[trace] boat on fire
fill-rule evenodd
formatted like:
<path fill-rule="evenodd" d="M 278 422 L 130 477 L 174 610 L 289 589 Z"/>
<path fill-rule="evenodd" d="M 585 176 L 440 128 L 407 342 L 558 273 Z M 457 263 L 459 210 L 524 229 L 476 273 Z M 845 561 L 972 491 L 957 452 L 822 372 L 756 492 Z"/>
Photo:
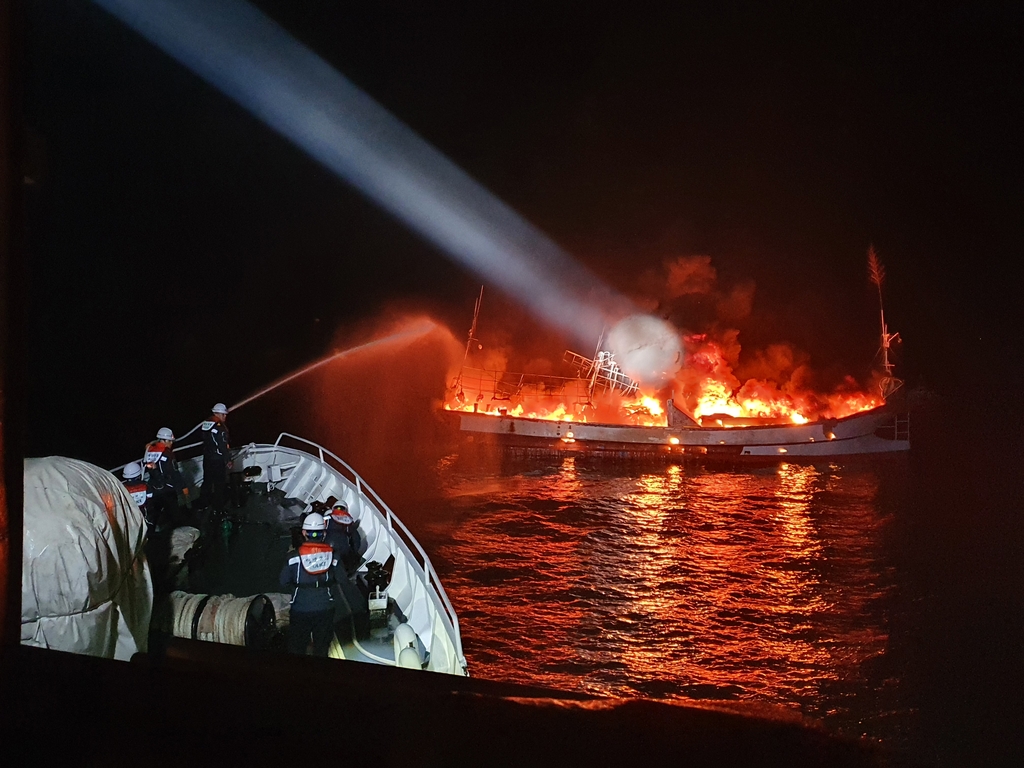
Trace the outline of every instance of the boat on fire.
<path fill-rule="evenodd" d="M 786 460 L 809 460 L 907 452 L 910 448 L 910 417 L 902 380 L 896 377 L 889 351 L 900 335 L 890 333 L 882 310 L 877 394 L 863 397 L 839 415 L 827 413 L 810 420 L 791 407 L 784 413 L 741 415 L 718 411 L 698 416 L 681 409 L 672 397 L 663 402 L 643 394 L 638 383 L 621 370 L 612 351 L 602 348 L 602 339 L 593 358 L 566 350 L 563 360 L 575 373 L 570 377 L 512 373 L 466 367 L 472 349 L 481 347 L 475 337 L 483 291 L 476 303 L 462 368 L 448 389 L 444 407 L 466 447 L 497 448 L 515 456 L 551 458 L 579 455 L 624 459 L 704 460 L 719 459 L 744 463 Z M 872 249 L 869 253 L 870 272 L 881 293 L 882 271 Z M 618 417 L 615 421 L 603 420 L 601 415 Z"/>
<path fill-rule="evenodd" d="M 691 459 L 722 459 L 739 461 L 816 459 L 909 451 L 909 413 L 888 403 L 873 409 L 838 419 L 828 419 L 800 424 L 731 424 L 728 417 L 720 416 L 717 420 L 720 426 L 708 427 L 678 409 L 670 399 L 667 404 L 668 425 L 656 426 L 592 423 L 512 416 L 502 407 L 497 413 L 456 411 L 451 412 L 466 443 L 473 446 L 496 446 L 518 456 L 571 456 L 580 454 L 622 459 L 659 458 L 670 460 Z"/>

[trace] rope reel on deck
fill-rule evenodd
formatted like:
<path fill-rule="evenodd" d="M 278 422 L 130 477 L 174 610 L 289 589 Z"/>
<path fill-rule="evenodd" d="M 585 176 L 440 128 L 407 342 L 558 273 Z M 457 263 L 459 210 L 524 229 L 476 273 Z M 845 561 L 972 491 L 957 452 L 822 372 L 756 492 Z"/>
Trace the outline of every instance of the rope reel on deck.
<path fill-rule="evenodd" d="M 163 627 L 175 637 L 259 648 L 266 648 L 277 629 L 275 609 L 272 600 L 263 594 L 247 597 L 238 597 L 231 595 L 205 595 L 174 591 L 168 597 L 168 614 Z"/>

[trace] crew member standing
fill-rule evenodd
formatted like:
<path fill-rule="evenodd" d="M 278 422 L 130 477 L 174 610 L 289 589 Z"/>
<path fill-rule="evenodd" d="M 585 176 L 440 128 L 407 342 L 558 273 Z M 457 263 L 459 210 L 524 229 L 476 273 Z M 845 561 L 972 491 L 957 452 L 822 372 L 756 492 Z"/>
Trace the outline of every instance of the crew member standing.
<path fill-rule="evenodd" d="M 146 482 L 142 479 L 143 471 L 140 462 L 132 462 L 124 466 L 122 475 L 123 479 L 123 483 L 145 518 L 148 525 L 152 526 L 153 522 L 148 515 L 147 510 L 148 492 Z"/>
<path fill-rule="evenodd" d="M 227 474 L 231 464 L 229 457 L 229 435 L 226 423 L 228 410 L 223 403 L 218 403 L 213 406 L 210 419 L 201 424 L 204 450 L 203 469 L 203 482 L 201 490 L 201 498 L 207 508 L 207 519 L 213 512 L 226 515 L 227 487 Z"/>
<path fill-rule="evenodd" d="M 327 521 L 326 541 L 333 549 L 337 558 L 345 567 L 347 571 L 351 571 L 355 561 L 358 557 L 358 551 L 355 528 L 355 522 L 349 513 L 347 505 L 344 501 L 339 501 L 334 504 Z"/>
<path fill-rule="evenodd" d="M 312 639 L 313 655 L 327 657 L 333 630 L 334 604 L 332 588 L 336 580 L 335 571 L 338 562 L 333 550 L 325 540 L 325 520 L 319 513 L 309 513 L 302 524 L 303 540 L 297 551 L 287 562 L 281 572 L 280 585 L 292 593 L 287 645 L 289 653 L 304 655 Z"/>
<path fill-rule="evenodd" d="M 146 446 L 144 461 L 148 471 L 147 488 L 147 508 L 153 531 L 158 533 L 174 524 L 177 514 L 179 491 L 187 498 L 188 492 L 173 453 L 174 434 L 169 428 L 163 427 L 157 431 L 156 440 Z"/>

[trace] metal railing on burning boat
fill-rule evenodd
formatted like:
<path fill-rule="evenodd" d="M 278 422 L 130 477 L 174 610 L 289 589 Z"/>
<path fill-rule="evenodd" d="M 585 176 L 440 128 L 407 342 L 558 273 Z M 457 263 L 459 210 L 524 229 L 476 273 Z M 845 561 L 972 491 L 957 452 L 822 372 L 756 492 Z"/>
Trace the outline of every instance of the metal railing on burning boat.
<path fill-rule="evenodd" d="M 281 432 L 274 444 L 249 444 L 234 452 L 235 469 L 258 467 L 261 474 L 248 476 L 251 482 L 266 482 L 268 490 L 276 489 L 306 505 L 334 496 L 346 502 L 367 543 L 364 562 L 385 562 L 391 554 L 396 556 L 388 591 L 427 651 L 425 668 L 434 671 L 466 675 L 466 666 L 457 614 L 427 554 L 408 528 L 381 498 L 351 466 L 323 446 L 293 434 Z M 187 481 L 194 487 L 202 484 L 202 456 L 179 460 Z M 310 448 L 313 452 L 281 445 L 286 438 Z M 202 445 L 196 443 L 175 450 L 178 455 Z"/>

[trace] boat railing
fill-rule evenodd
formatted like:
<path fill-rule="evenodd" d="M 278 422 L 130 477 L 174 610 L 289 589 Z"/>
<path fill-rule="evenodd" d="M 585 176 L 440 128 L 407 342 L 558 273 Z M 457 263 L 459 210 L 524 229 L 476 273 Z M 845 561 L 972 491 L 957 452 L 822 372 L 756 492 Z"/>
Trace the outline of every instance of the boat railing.
<path fill-rule="evenodd" d="M 465 665 L 459 622 L 454 608 L 435 570 L 429 557 L 412 533 L 377 493 L 349 464 L 326 448 L 312 441 L 286 432 L 281 432 L 273 445 L 275 449 L 288 447 L 281 445 L 281 441 L 286 438 L 298 442 L 316 450 L 317 457 L 323 466 L 342 471 L 355 486 L 357 495 L 368 500 L 382 512 L 389 532 L 399 534 L 403 542 L 415 552 L 419 559 L 423 574 L 423 584 L 427 591 L 436 594 L 454 630 L 456 650 L 460 664 Z"/>
<path fill-rule="evenodd" d="M 495 408 L 493 404 L 512 401 L 519 403 L 556 399 L 580 405 L 590 402 L 586 382 L 579 379 L 545 374 L 516 373 L 472 368 L 464 368 L 458 381 L 457 390 L 453 394 L 457 408 L 470 403 L 482 404 L 484 410 Z"/>

